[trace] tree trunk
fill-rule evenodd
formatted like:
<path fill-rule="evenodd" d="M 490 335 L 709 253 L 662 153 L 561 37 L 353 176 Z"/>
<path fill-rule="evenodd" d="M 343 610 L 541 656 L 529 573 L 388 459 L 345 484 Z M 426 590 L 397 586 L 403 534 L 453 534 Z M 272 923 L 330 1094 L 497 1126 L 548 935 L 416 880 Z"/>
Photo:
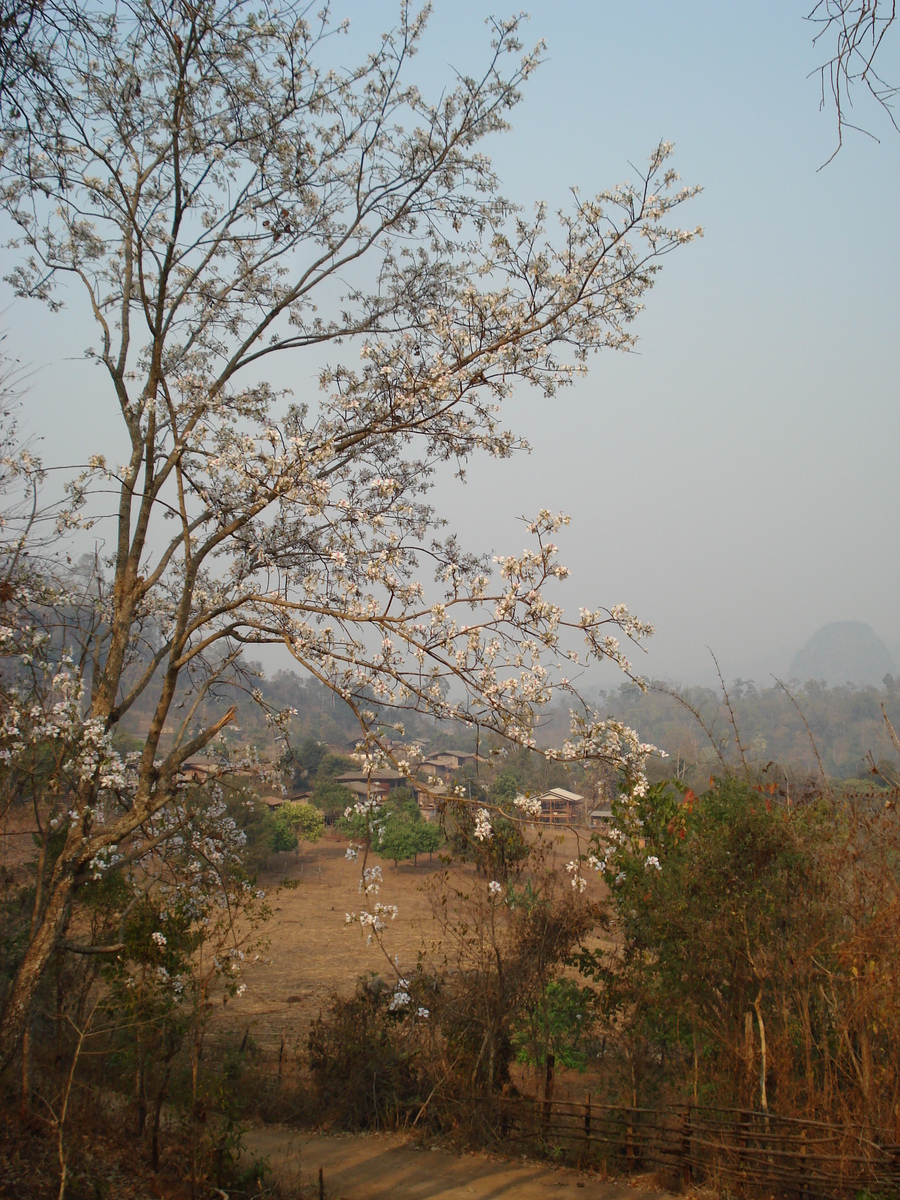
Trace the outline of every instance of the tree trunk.
<path fill-rule="evenodd" d="M 151 1165 L 154 1172 L 159 1171 L 159 1135 L 161 1120 L 161 1112 L 166 1095 L 169 1075 L 169 1066 L 167 1065 L 163 1080 L 157 1092 L 154 1104 L 154 1109 L 151 1140 Z"/>
<path fill-rule="evenodd" d="M 766 1035 L 761 1006 L 762 992 L 761 990 L 753 1004 L 756 1012 L 760 1039 L 760 1105 L 763 1112 L 768 1112 L 766 1077 L 767 1069 L 767 1054 Z"/>
<path fill-rule="evenodd" d="M 73 886 L 72 876 L 65 874 L 56 882 L 33 940 L 27 950 L 8 994 L 0 1023 L 0 1073 L 6 1070 L 18 1050 L 30 1015 L 35 994 L 42 975 L 55 949 L 66 923 L 68 905 Z"/>
<path fill-rule="evenodd" d="M 29 1120 L 31 1113 L 31 1103 L 33 1087 L 32 1074 L 32 1038 L 30 1021 L 26 1021 L 22 1039 L 21 1101 L 20 1106 L 20 1113 L 23 1124 Z"/>

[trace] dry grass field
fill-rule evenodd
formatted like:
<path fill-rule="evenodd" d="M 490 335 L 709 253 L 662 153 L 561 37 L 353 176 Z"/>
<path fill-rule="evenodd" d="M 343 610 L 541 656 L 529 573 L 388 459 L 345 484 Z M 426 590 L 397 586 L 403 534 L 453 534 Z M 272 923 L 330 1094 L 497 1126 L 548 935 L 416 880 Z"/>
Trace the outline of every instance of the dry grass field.
<path fill-rule="evenodd" d="M 260 1049 L 277 1052 L 283 1037 L 286 1048 L 305 1042 L 311 1020 L 325 1007 L 332 992 L 351 994 L 359 977 L 374 972 L 388 979 L 414 970 L 420 954 L 435 956 L 440 930 L 433 918 L 431 897 L 440 876 L 446 869 L 438 854 L 420 857 L 418 864 L 402 863 L 398 866 L 370 855 L 369 865 L 381 864 L 384 879 L 379 896 L 366 899 L 360 892 L 360 865 L 345 859 L 348 840 L 330 830 L 317 845 L 302 845 L 299 856 L 289 852 L 274 855 L 260 882 L 267 892 L 274 915 L 262 935 L 268 945 L 249 961 L 242 978 L 247 990 L 219 1010 L 211 1031 L 213 1038 L 242 1036 L 247 1029 Z M 34 856 L 29 813 L 7 815 L 0 833 L 0 868 L 20 876 L 25 861 Z M 345 914 L 372 907 L 376 899 L 399 909 L 397 917 L 388 923 L 382 946 L 374 939 L 370 945 L 359 926 L 345 923 Z M 579 853 L 579 839 L 568 829 L 544 831 L 551 854 L 562 866 Z M 453 866 L 453 880 L 460 888 L 486 886 L 470 866 Z M 588 877 L 589 894 L 600 895 L 600 882 Z M 582 833 L 580 849 L 584 849 L 586 838 Z"/>
<path fill-rule="evenodd" d="M 298 858 L 291 852 L 275 856 L 261 882 L 270 894 L 274 916 L 265 933 L 269 945 L 245 973 L 246 990 L 241 997 L 230 1001 L 217 1023 L 220 1034 L 225 1026 L 241 1034 L 249 1027 L 252 1039 L 264 1050 L 277 1049 L 284 1034 L 286 1048 L 304 1042 L 311 1020 L 324 1008 L 332 992 L 350 994 L 359 976 L 374 972 L 389 979 L 396 970 L 402 975 L 415 969 L 419 954 L 436 955 L 440 929 L 433 916 L 430 896 L 444 867 L 437 855 L 397 866 L 370 856 L 369 865 L 381 863 L 384 879 L 378 901 L 397 906 L 399 913 L 384 933 L 384 949 L 374 939 L 370 945 L 359 926 L 345 923 L 345 914 L 372 907 L 374 897 L 367 902 L 359 891 L 360 867 L 344 857 L 348 841 L 330 832 L 318 845 L 304 846 Z M 570 830 L 551 834 L 551 852 L 563 865 L 578 853 L 577 837 Z M 486 886 L 468 866 L 452 868 L 458 886 Z M 588 886 L 600 896 L 600 884 L 591 879 Z M 297 884 L 294 888 L 278 888 L 284 881 Z"/>

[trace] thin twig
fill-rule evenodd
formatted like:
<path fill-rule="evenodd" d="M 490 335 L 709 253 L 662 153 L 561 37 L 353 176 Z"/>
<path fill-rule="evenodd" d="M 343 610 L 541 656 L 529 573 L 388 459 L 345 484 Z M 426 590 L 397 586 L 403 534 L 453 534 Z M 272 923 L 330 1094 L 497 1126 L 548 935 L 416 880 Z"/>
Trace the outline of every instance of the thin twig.
<path fill-rule="evenodd" d="M 71 1091 L 84 1040 L 87 1035 L 95 1012 L 101 1001 L 102 996 L 98 996 L 82 1028 L 78 1030 L 78 1037 L 68 1078 L 63 1098 L 63 1104 L 57 1124 L 58 1146 L 58 1153 L 61 1173 L 58 1200 L 64 1200 L 67 1178 L 67 1167 L 65 1153 L 64 1128 Z"/>
<path fill-rule="evenodd" d="M 666 695 L 675 700 L 691 713 L 706 735 L 718 758 L 723 770 L 727 770 L 727 765 L 718 744 L 711 731 L 705 722 L 698 709 L 677 691 L 655 683 L 650 685 L 650 690 Z"/>
<path fill-rule="evenodd" d="M 804 713 L 795 698 L 782 680 L 773 675 L 775 682 L 785 693 L 793 705 L 801 719 L 805 728 L 816 759 L 823 784 L 826 797 L 831 795 L 830 785 L 813 735 Z"/>
<path fill-rule="evenodd" d="M 710 647 L 707 647 L 715 665 L 720 683 L 725 704 L 728 711 L 730 723 L 733 729 L 742 765 L 745 775 L 748 779 L 750 774 L 744 749 L 741 740 L 735 716 L 728 691 L 716 656 Z"/>

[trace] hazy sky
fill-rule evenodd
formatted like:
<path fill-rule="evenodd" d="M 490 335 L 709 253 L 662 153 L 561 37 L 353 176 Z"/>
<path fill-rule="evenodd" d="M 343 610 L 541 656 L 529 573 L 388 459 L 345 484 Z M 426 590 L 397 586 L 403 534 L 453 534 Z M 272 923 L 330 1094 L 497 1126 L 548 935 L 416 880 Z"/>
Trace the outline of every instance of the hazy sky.
<path fill-rule="evenodd" d="M 659 630 L 638 665 L 647 673 L 694 682 L 711 678 L 706 645 L 715 649 L 727 677 L 783 672 L 795 651 L 824 622 L 847 619 L 867 620 L 900 659 L 900 558 L 894 552 L 900 479 L 894 458 L 900 441 L 898 304 L 900 137 L 861 95 L 854 116 L 883 140 L 851 135 L 834 163 L 818 171 L 836 144 L 835 113 L 819 109 L 819 79 L 808 77 L 823 56 L 804 17 L 812 1 L 536 0 L 525 39 L 547 41 L 547 57 L 513 116 L 513 130 L 489 145 L 507 195 L 526 206 L 541 198 L 561 206 L 574 183 L 586 194 L 633 176 L 661 137 L 676 142 L 674 167 L 705 192 L 682 211 L 684 223 L 704 225 L 705 239 L 670 256 L 637 324 L 638 352 L 595 358 L 588 378 L 550 403 L 525 394 L 515 400 L 509 422 L 533 441 L 533 454 L 513 462 L 472 464 L 467 488 L 442 483 L 437 501 L 472 548 L 511 552 L 525 544 L 516 518 L 544 506 L 570 512 L 574 524 L 558 538 L 572 575 L 560 598 L 573 608 L 624 601 Z M 77 320 L 16 302 L 4 314 L 10 343 L 22 361 L 35 367 L 25 414 L 47 461 L 74 461 L 97 449 L 109 416 L 101 378 L 80 358 L 87 336 Z M 453 83 L 453 68 L 474 74 L 487 56 L 486 15 L 507 10 L 480 0 L 438 0 L 416 69 L 425 81 Z M 348 48 L 368 46 L 392 21 L 398 6 L 379 0 L 335 1 L 335 13 L 354 23 Z M 900 78 L 898 54 L 881 64 L 889 78 Z"/>

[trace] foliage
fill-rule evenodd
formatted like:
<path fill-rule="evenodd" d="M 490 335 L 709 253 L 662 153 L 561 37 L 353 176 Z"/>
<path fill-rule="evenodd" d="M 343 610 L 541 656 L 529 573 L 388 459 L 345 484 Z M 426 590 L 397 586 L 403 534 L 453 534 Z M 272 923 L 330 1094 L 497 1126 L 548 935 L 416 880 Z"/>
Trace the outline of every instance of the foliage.
<path fill-rule="evenodd" d="M 267 867 L 271 853 L 275 848 L 275 834 L 274 823 L 269 808 L 255 793 L 255 789 L 247 786 L 247 782 L 225 777 L 221 782 L 221 793 L 229 816 L 233 821 L 242 841 L 240 858 L 243 869 L 251 875 L 259 873 Z"/>
<path fill-rule="evenodd" d="M 315 784 L 310 795 L 310 801 L 322 814 L 326 824 L 332 825 L 338 822 L 345 810 L 353 803 L 354 795 L 348 788 L 339 783 L 324 781 Z"/>
<path fill-rule="evenodd" d="M 497 1091 L 510 1083 L 510 1064 L 526 1042 L 544 1055 L 548 1044 L 579 1065 L 582 1045 L 564 1049 L 573 1023 L 580 1028 L 574 997 L 583 990 L 558 977 L 564 960 L 600 919 L 598 909 L 551 860 L 541 839 L 532 844 L 505 885 L 473 875 L 471 867 L 446 866 L 428 885 L 439 933 L 430 952 L 421 954 L 416 971 L 387 983 L 374 977 L 361 980 L 351 1001 L 337 997 L 315 1023 L 309 1040 L 310 1067 L 321 1106 L 335 1119 L 352 1128 L 413 1123 L 435 1129 L 478 1128 Z M 365 894 L 372 911 L 359 916 L 367 937 L 380 943 L 393 967 L 385 931 L 396 909 L 373 901 L 383 883 L 380 867 L 365 869 Z"/>
<path fill-rule="evenodd" d="M 523 787 L 523 772 L 507 769 L 494 777 L 488 789 L 488 797 L 495 804 L 510 803 Z"/>
<path fill-rule="evenodd" d="M 548 982 L 536 1006 L 521 1016 L 512 1036 L 517 1062 L 534 1067 L 546 1067 L 548 1055 L 552 1055 L 557 1065 L 581 1072 L 585 1071 L 591 1058 L 597 1057 L 592 1043 L 596 994 L 590 987 L 582 986 L 565 975 Z"/>
<path fill-rule="evenodd" d="M 411 816 L 401 811 L 389 815 L 375 850 L 380 857 L 393 860 L 395 866 L 401 861 L 416 860 L 419 854 L 432 853 L 440 848 L 442 841 L 440 831 L 432 824 L 422 820 L 420 815 Z"/>
<path fill-rule="evenodd" d="M 295 787 L 299 787 L 316 777 L 325 759 L 331 757 L 326 745 L 308 736 L 293 756 L 295 767 L 293 781 Z"/>
<path fill-rule="evenodd" d="M 164 1133 L 163 1108 L 182 1117 L 185 1126 L 184 1169 L 201 1180 L 206 1169 L 207 1133 L 200 1104 L 216 1071 L 215 1059 L 203 1051 L 212 1015 L 244 990 L 242 975 L 248 951 L 260 948 L 259 929 L 269 917 L 265 899 L 238 861 L 243 841 L 221 842 L 216 810 L 223 803 L 220 797 L 181 814 L 178 834 L 144 855 L 141 869 L 97 870 L 79 887 L 75 917 L 66 939 L 57 947 L 52 975 L 42 980 L 23 1051 L 22 1112 L 50 1113 L 56 1125 L 64 1168 L 70 1158 L 64 1101 L 73 1088 L 121 1093 L 126 1099 L 115 1106 L 130 1137 L 145 1140 L 152 1169 L 159 1170 L 162 1139 L 178 1143 L 178 1134 Z M 57 855 L 66 841 L 63 832 L 50 847 Z"/>
<path fill-rule="evenodd" d="M 423 1002 L 431 1003 L 431 988 L 421 976 L 391 986 L 376 975 L 359 980 L 355 994 L 349 1001 L 335 993 L 326 1012 L 313 1023 L 308 1042 L 309 1066 L 322 1110 L 346 1128 L 398 1128 L 410 1114 L 422 1108 L 430 1089 L 425 1086 L 423 1051 L 430 1039 L 429 1012 Z"/>
<path fill-rule="evenodd" d="M 473 1099 L 487 1099 L 509 1080 L 509 1068 L 528 1028 L 534 1035 L 535 1055 L 546 1056 L 551 1024 L 541 1019 L 547 997 L 562 997 L 557 983 L 561 966 L 602 918 L 598 908 L 581 889 L 572 887 L 569 871 L 558 870 L 547 853 L 548 848 L 540 839 L 530 844 L 504 880 L 479 877 L 450 867 L 432 886 L 432 907 L 440 932 L 434 959 L 435 974 L 443 980 L 436 1019 L 450 1056 L 458 1065 L 457 1085 Z"/>
<path fill-rule="evenodd" d="M 615 945 L 579 953 L 580 967 L 598 986 L 596 1002 L 620 1073 L 617 1086 L 635 1103 L 659 1092 L 765 1109 L 776 1106 L 780 1114 L 856 1121 L 890 1129 L 900 1083 L 886 1050 L 900 1028 L 900 985 L 887 944 L 900 928 L 900 830 L 892 800 L 818 797 L 797 804 L 778 789 L 724 776 L 699 797 L 682 787 L 659 785 L 620 804 L 617 824 L 607 841 L 599 837 L 591 861 L 602 870 L 609 886 Z"/>
<path fill-rule="evenodd" d="M 768 773 L 765 781 L 800 785 L 804 775 L 817 776 L 816 786 L 821 787 L 820 763 L 831 782 L 867 774 L 867 755 L 888 759 L 894 752 L 884 722 L 882 706 L 894 723 L 900 722 L 900 686 L 888 675 L 882 689 L 845 685 L 832 688 L 814 680 L 758 688 L 749 680 L 737 679 L 727 688 L 743 751 L 752 771 Z M 721 774 L 724 768 L 741 770 L 741 759 L 734 728 L 723 695 L 709 688 L 689 687 L 677 689 L 675 697 L 669 685 L 651 681 L 646 692 L 629 683 L 602 696 L 602 711 L 642 730 L 646 738 L 667 752 L 670 759 L 651 762 L 655 775 L 674 774 L 696 792 L 706 787 L 711 774 Z M 699 714 L 708 733 L 698 722 L 694 712 Z M 878 781 L 870 776 L 870 788 Z"/>
<path fill-rule="evenodd" d="M 321 812 L 311 804 L 292 802 L 285 802 L 276 811 L 273 818 L 274 832 L 274 849 L 279 851 L 288 850 L 295 850 L 299 852 L 299 842 L 304 841 L 314 843 L 322 836 L 325 826 L 324 818 Z"/>
<path fill-rule="evenodd" d="M 490 814 L 490 838 L 484 836 L 481 814 L 489 812 L 487 808 L 476 808 L 470 804 L 456 802 L 447 805 L 443 815 L 443 823 L 451 853 L 456 860 L 472 862 L 490 878 L 505 881 L 529 855 L 529 848 L 522 825 L 521 815 L 505 802 L 499 802 Z"/>
<path fill-rule="evenodd" d="M 633 844 L 620 843 L 605 860 L 622 948 L 602 955 L 596 977 L 605 984 L 601 1002 L 609 1022 L 628 1018 L 643 1024 L 647 1035 L 677 1039 L 676 1022 L 687 1020 L 715 1045 L 726 1046 L 766 987 L 799 922 L 813 915 L 804 910 L 811 894 L 807 876 L 815 869 L 804 852 L 789 811 L 743 783 L 726 778 L 697 801 L 689 795 L 685 805 L 676 790 L 662 785 L 652 788 L 630 816 L 641 832 Z M 734 1069 L 738 1079 L 746 1075 L 746 1065 L 740 1061 Z"/>
<path fill-rule="evenodd" d="M 369 848 L 381 858 L 393 860 L 395 867 L 401 861 L 416 860 L 418 854 L 431 853 L 439 849 L 443 839 L 437 827 L 423 820 L 417 801 L 411 790 L 397 787 L 382 800 L 374 800 L 350 806 L 338 823 L 341 831 L 361 847 Z"/>
<path fill-rule="evenodd" d="M 421 811 L 415 794 L 410 787 L 398 787 L 392 789 L 385 798 L 382 806 L 386 815 L 407 818 L 410 822 L 422 823 Z"/>

